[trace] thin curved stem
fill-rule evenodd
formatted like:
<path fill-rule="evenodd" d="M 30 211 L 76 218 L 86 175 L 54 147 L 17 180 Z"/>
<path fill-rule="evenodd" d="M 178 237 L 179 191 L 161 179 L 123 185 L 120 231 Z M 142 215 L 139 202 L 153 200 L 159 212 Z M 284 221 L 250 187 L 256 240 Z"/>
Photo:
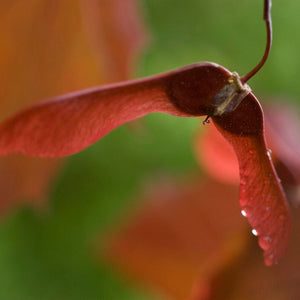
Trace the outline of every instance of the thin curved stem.
<path fill-rule="evenodd" d="M 271 10 L 271 0 L 265 0 L 264 3 L 264 14 L 263 18 L 266 23 L 267 35 L 267 39 L 266 48 L 263 56 L 261 60 L 257 65 L 255 68 L 245 75 L 240 79 L 243 84 L 244 84 L 258 72 L 262 67 L 265 63 L 269 55 L 271 47 L 272 41 L 272 29 Z"/>

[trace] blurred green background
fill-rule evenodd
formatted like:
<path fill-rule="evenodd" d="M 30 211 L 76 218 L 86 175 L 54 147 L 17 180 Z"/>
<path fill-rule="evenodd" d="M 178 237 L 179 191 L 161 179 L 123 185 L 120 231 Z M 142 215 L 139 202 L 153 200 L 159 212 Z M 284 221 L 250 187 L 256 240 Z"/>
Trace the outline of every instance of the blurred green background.
<path fill-rule="evenodd" d="M 103 262 L 99 263 L 95 249 L 100 236 L 114 226 L 135 206 L 145 181 L 162 173 L 180 175 L 198 169 L 192 150 L 192 139 L 200 123 L 198 119 L 182 119 L 159 114 L 146 116 L 143 122 L 144 130 L 134 135 L 126 126 L 117 129 L 89 148 L 67 159 L 65 166 L 56 180 L 51 192 L 49 205 L 46 211 L 37 212 L 28 206 L 12 211 L 2 219 L 0 229 L 0 299 L 161 299 L 157 296 L 136 286 Z M 213 61 L 242 75 L 249 71 L 261 59 L 265 46 L 265 26 L 262 20 L 263 0 L 214 0 L 143 0 L 142 4 L 147 24 L 151 33 L 151 40 L 141 59 L 137 77 L 159 73 L 199 61 Z M 299 19 L 300 3 L 296 1 L 273 1 L 272 13 L 273 17 L 274 39 L 270 57 L 266 65 L 249 83 L 255 93 L 263 103 L 266 94 L 268 99 L 275 97 L 293 99 L 300 104 L 300 58 Z"/>

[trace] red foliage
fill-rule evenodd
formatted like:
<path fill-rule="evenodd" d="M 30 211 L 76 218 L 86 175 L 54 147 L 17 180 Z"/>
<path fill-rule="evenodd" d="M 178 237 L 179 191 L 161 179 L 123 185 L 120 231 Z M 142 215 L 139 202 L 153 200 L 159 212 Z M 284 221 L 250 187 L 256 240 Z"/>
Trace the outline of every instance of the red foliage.
<path fill-rule="evenodd" d="M 146 36 L 139 8 L 139 0 L 81 0 L 81 8 L 87 28 L 87 33 L 97 57 L 102 70 L 105 70 L 106 81 L 110 81 L 114 82 L 123 80 L 127 80 L 135 75 L 134 69 L 141 47 L 145 44 Z"/>
<path fill-rule="evenodd" d="M 202 178 L 188 178 L 180 181 L 169 180 L 162 182 L 148 193 L 142 201 L 143 205 L 134 218 L 106 242 L 105 256 L 114 264 L 123 271 L 141 282 L 161 291 L 175 299 L 186 299 L 191 293 L 191 287 L 195 285 L 194 295 L 201 293 L 202 297 L 196 299 L 204 299 L 204 290 L 209 295 L 211 280 L 222 270 L 240 255 L 247 246 L 246 222 L 244 222 L 239 213 L 238 198 L 238 188 Z"/>
<path fill-rule="evenodd" d="M 1 194 L 0 201 L 0 216 L 9 209 L 22 203 L 30 204 L 37 207 L 44 203 L 47 197 L 47 193 L 55 175 L 59 169 L 59 164 L 58 159 L 42 159 L 34 157 L 27 157 L 20 155 L 13 155 L 1 160 L 0 185 Z"/>
<path fill-rule="evenodd" d="M 205 126 L 204 130 L 199 131 L 195 139 L 195 156 L 199 163 L 211 177 L 216 179 L 222 182 L 232 184 L 239 184 L 240 179 L 239 174 L 239 170 L 237 158 L 232 147 L 221 134 L 212 123 L 208 126 Z"/>
<path fill-rule="evenodd" d="M 280 177 L 287 186 L 287 188 L 292 188 L 292 185 L 296 186 L 300 184 L 300 145 L 298 136 L 300 131 L 300 119 L 298 109 L 290 104 L 284 104 L 277 103 L 269 107 L 265 110 L 266 122 L 266 137 L 268 142 L 270 143 L 273 154 L 272 156 L 275 160 L 275 165 L 281 163 L 281 169 L 284 174 Z M 293 195 L 299 199 L 292 199 L 290 200 L 296 204 L 300 202 L 300 196 Z M 290 174 L 286 174 L 288 170 Z"/>

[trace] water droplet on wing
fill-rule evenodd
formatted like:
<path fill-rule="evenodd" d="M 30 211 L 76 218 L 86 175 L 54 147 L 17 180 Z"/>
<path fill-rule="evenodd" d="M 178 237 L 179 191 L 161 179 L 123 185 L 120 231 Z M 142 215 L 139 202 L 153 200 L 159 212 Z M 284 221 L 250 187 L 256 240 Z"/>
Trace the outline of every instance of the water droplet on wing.
<path fill-rule="evenodd" d="M 258 234 L 256 230 L 254 229 L 252 229 L 252 234 L 255 236 L 259 235 Z"/>

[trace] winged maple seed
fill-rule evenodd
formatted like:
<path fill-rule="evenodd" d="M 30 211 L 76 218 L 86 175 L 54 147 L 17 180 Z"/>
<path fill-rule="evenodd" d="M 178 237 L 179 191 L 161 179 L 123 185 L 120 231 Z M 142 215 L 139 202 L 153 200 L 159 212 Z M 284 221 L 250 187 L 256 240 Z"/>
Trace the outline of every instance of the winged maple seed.
<path fill-rule="evenodd" d="M 87 147 L 121 124 L 125 123 L 153 112 L 162 112 L 177 116 L 188 117 L 205 115 L 210 116 L 223 136 L 231 143 L 239 160 L 240 172 L 240 203 L 244 212 L 258 237 L 260 246 L 264 250 L 265 264 L 270 265 L 278 261 L 286 251 L 290 236 L 290 216 L 286 200 L 267 150 L 264 138 L 263 123 L 263 113 L 259 103 L 246 84 L 247 80 L 253 76 L 262 66 L 267 58 L 271 43 L 270 1 L 265 0 L 264 18 L 267 25 L 268 41 L 264 56 L 260 63 L 250 72 L 240 79 L 236 73 L 232 73 L 223 67 L 213 63 L 200 63 L 185 67 L 163 74 L 147 78 L 94 88 L 65 95 L 46 101 L 22 111 L 6 121 L 0 127 L 0 153 L 3 155 L 15 152 L 46 157 L 55 157 L 73 154 Z"/>

